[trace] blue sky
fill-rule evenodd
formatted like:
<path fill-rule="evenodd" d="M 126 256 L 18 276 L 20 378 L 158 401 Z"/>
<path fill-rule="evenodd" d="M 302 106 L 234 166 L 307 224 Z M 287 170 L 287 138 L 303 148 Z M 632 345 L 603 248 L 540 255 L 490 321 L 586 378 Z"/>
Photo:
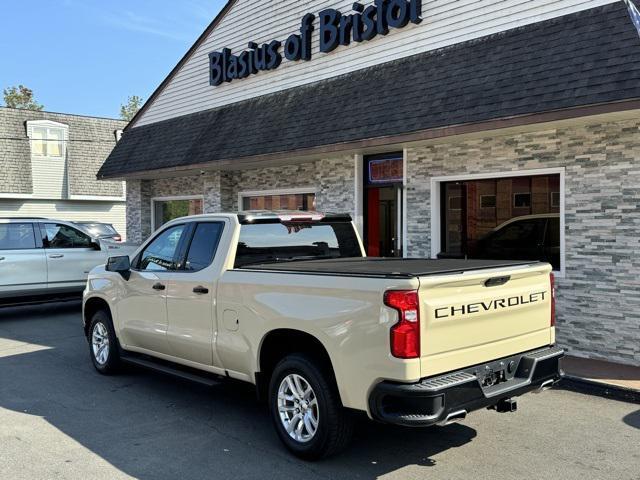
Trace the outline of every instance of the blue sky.
<path fill-rule="evenodd" d="M 146 100 L 211 21 L 226 2 L 221 0 L 35 0 L 28 2 L 12 2 L 5 5 L 0 33 L 0 90 L 13 85 L 23 84 L 33 90 L 37 101 L 49 111 L 111 117 L 118 117 L 120 106 L 131 95 L 140 95 Z"/>

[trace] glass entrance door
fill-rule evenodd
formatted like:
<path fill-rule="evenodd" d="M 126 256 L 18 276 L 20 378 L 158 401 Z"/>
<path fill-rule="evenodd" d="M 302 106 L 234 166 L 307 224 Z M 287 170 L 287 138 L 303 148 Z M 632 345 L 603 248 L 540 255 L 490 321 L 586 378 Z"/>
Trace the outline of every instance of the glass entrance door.
<path fill-rule="evenodd" d="M 401 200 L 401 188 L 396 186 L 367 188 L 367 207 L 365 219 L 366 229 L 366 247 L 368 255 L 374 257 L 397 257 L 402 255 L 401 246 L 401 232 L 399 231 L 401 214 L 400 210 Z"/>
<path fill-rule="evenodd" d="M 403 170 L 403 157 L 402 152 L 365 157 L 364 174 L 364 239 L 367 255 L 373 257 L 402 257 L 402 192 Z"/>

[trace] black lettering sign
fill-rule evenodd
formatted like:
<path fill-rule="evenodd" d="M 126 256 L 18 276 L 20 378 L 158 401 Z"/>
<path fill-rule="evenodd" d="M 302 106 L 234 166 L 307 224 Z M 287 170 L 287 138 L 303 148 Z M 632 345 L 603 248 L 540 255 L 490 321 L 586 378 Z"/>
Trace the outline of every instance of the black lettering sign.
<path fill-rule="evenodd" d="M 329 53 L 341 45 L 348 46 L 352 41 L 358 43 L 370 40 L 379 35 L 387 35 L 390 28 L 395 29 L 404 28 L 408 23 L 419 24 L 422 20 L 422 0 L 374 0 L 373 4 L 365 8 L 363 4 L 357 2 L 353 4 L 353 14 L 344 15 L 336 9 L 325 9 L 319 13 L 319 50 L 323 53 Z M 299 33 L 291 34 L 284 42 L 283 53 L 279 52 L 283 43 L 277 40 L 260 45 L 250 41 L 247 50 L 235 55 L 227 48 L 209 54 L 209 67 L 210 85 L 215 86 L 238 79 L 245 78 L 260 71 L 277 69 L 282 61 L 282 54 L 289 61 L 311 60 L 312 33 L 314 29 L 315 14 L 307 14 L 302 18 Z"/>

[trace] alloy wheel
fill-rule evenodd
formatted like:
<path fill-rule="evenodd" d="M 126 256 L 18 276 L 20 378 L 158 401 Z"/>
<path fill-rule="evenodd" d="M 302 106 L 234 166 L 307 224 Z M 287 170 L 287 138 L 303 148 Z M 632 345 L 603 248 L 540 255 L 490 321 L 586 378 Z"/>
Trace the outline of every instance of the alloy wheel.
<path fill-rule="evenodd" d="M 303 443 L 309 442 L 315 435 L 317 431 L 319 423 L 319 414 L 318 401 L 315 392 L 307 380 L 303 377 L 294 373 L 285 376 L 279 386 L 277 403 L 279 415 L 282 424 L 289 436 L 296 441 Z"/>

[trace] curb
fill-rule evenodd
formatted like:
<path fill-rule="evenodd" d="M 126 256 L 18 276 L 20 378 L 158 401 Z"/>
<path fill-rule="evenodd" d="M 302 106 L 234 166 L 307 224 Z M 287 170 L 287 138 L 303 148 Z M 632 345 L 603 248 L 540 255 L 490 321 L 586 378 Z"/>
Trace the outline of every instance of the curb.
<path fill-rule="evenodd" d="M 602 397 L 640 404 L 640 390 L 633 389 L 621 386 L 603 383 L 575 376 L 565 374 L 558 384 L 559 388 L 586 394 L 600 396 Z"/>

